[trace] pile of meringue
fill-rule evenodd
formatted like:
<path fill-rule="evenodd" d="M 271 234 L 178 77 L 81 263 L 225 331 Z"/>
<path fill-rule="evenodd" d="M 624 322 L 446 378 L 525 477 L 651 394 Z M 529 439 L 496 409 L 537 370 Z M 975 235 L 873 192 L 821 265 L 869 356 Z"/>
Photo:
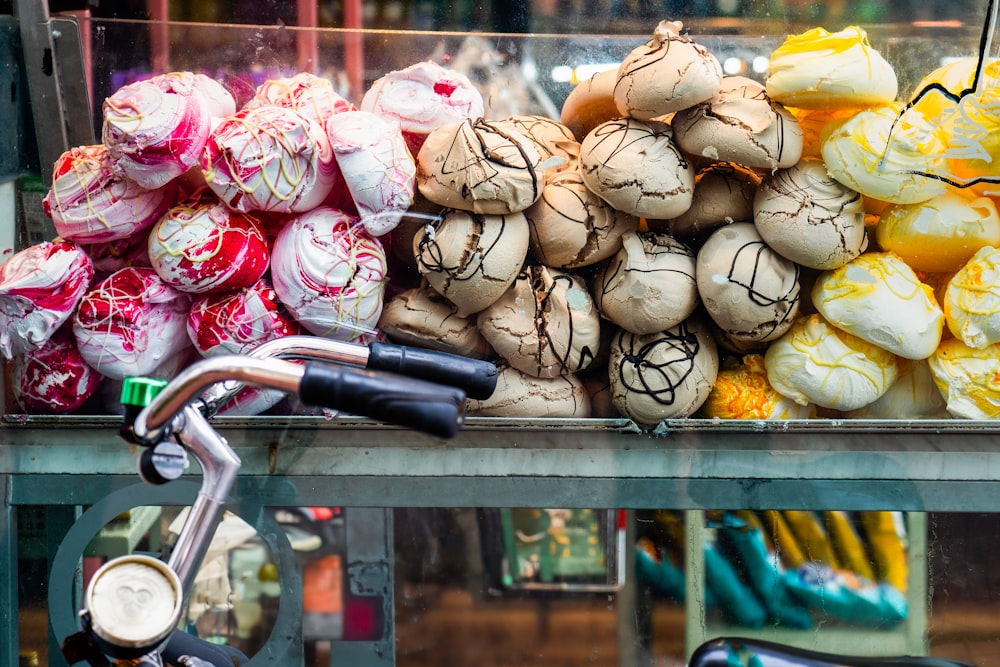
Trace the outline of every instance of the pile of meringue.
<path fill-rule="evenodd" d="M 309 74 L 267 82 L 240 106 L 220 84 L 199 74 L 173 73 L 127 85 L 104 102 L 103 144 L 72 149 L 57 162 L 45 206 L 60 237 L 17 253 L 0 267 L 0 351 L 11 363 L 15 399 L 26 412 L 73 412 L 127 375 L 170 376 L 199 356 L 242 352 L 275 337 L 301 333 L 359 342 L 381 339 L 495 361 L 501 370 L 493 397 L 469 403 L 470 415 L 519 417 L 624 417 L 650 430 L 666 419 L 941 418 L 991 419 L 1000 415 L 1000 226 L 994 195 L 1000 195 L 999 94 L 973 86 L 978 61 L 961 59 L 930 73 L 906 100 L 899 100 L 895 72 L 858 27 L 791 35 L 772 55 L 766 81 L 724 75 L 716 58 L 666 20 L 618 66 L 578 85 L 565 100 L 559 120 L 528 115 L 488 120 L 482 95 L 464 75 L 427 61 L 384 75 L 355 106 L 323 79 Z M 241 399 L 233 410 L 249 415 L 275 409 L 276 397 L 263 393 Z"/>

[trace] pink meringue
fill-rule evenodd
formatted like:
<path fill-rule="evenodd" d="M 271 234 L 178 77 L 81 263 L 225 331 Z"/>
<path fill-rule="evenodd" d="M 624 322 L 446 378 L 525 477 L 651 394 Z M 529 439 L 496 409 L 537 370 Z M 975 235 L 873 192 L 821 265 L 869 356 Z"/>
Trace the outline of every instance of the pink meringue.
<path fill-rule="evenodd" d="M 147 248 L 152 267 L 167 284 L 182 291 L 196 293 L 222 292 L 247 287 L 254 284 L 267 270 L 269 258 L 267 244 L 258 222 L 254 217 L 231 210 L 208 193 L 175 206 L 149 231 Z"/>
<path fill-rule="evenodd" d="M 95 394 L 102 380 L 102 376 L 85 362 L 77 347 L 76 342 L 69 328 L 63 327 L 58 330 L 38 348 L 17 356 L 13 359 L 10 376 L 13 396 L 18 405 L 28 413 L 65 413 L 75 411 Z"/>
<path fill-rule="evenodd" d="M 87 362 L 104 376 L 114 379 L 122 379 L 127 376 L 148 374 L 167 359 L 192 346 L 185 329 L 191 297 L 169 286 L 151 269 L 129 267 L 117 272 L 100 282 L 84 295 L 73 322 L 73 332 L 82 355 Z"/>
<path fill-rule="evenodd" d="M 221 354 L 245 354 L 260 344 L 282 336 L 302 334 L 301 328 L 279 300 L 269 280 L 262 278 L 252 286 L 226 293 L 207 295 L 196 298 L 192 305 L 187 321 L 188 334 L 199 353 L 206 357 Z"/>
<path fill-rule="evenodd" d="M 236 113 L 236 102 L 234 96 L 218 81 L 204 74 L 186 71 L 168 73 L 154 76 L 147 80 L 170 92 L 197 97 L 199 101 L 212 118 L 217 118 L 227 117 Z"/>
<path fill-rule="evenodd" d="M 399 125 L 364 110 L 336 115 L 327 122 L 328 136 L 339 167 L 349 189 L 365 229 L 374 236 L 384 235 L 396 227 L 414 200 L 416 164 L 404 141 Z"/>
<path fill-rule="evenodd" d="M 0 351 L 7 360 L 19 354 L 37 349 L 47 341 L 59 327 L 71 317 L 90 285 L 94 272 L 93 262 L 82 248 L 70 242 L 44 242 L 29 247 L 14 254 L 0 266 Z"/>
<path fill-rule="evenodd" d="M 244 110 L 221 121 L 213 131 L 206 144 L 201 160 L 201 166 L 207 185 L 230 207 L 239 211 L 303 212 L 318 206 L 330 193 L 338 177 L 338 171 L 325 131 L 317 124 L 291 109 L 273 106 Z"/>
<path fill-rule="evenodd" d="M 287 78 L 269 79 L 257 87 L 255 94 L 244 106 L 244 110 L 270 105 L 293 109 L 323 127 L 332 116 L 344 112 L 357 110 L 356 106 L 337 92 L 330 80 L 307 72 L 303 72 Z"/>
<path fill-rule="evenodd" d="M 52 185 L 42 202 L 44 212 L 51 218 L 60 238 L 81 243 L 99 243 L 127 238 L 151 226 L 177 200 L 177 188 L 171 183 L 157 189 L 148 189 L 116 172 L 112 167 L 112 161 L 108 149 L 101 144 L 73 148 L 63 153 L 54 165 Z"/>
<path fill-rule="evenodd" d="M 147 242 L 147 234 L 137 234 L 132 237 L 94 244 L 87 244 L 84 248 L 94 264 L 95 274 L 103 278 L 123 268 L 130 267 L 144 267 L 151 268 Z"/>
<path fill-rule="evenodd" d="M 122 87 L 104 101 L 102 108 L 103 119 L 102 140 L 108 148 L 114 169 L 147 189 L 154 189 L 162 186 L 196 166 L 211 129 L 211 114 L 198 96 L 190 91 L 178 92 L 162 82 L 143 80 Z"/>
<path fill-rule="evenodd" d="M 485 114 L 485 104 L 481 93 L 464 74 L 451 70 L 431 61 L 426 61 L 414 64 L 401 70 L 392 71 L 375 81 L 363 97 L 360 109 L 399 123 L 412 154 L 417 155 L 426 135 L 438 127 L 467 120 L 476 120 Z"/>
<path fill-rule="evenodd" d="M 383 247 L 378 239 L 367 234 L 356 220 L 332 208 L 320 207 L 291 219 L 277 236 L 272 251 L 271 272 L 274 289 L 288 310 L 305 329 L 317 335 L 349 341 L 361 334 L 374 332 L 382 310 L 386 279 L 387 261 Z"/>

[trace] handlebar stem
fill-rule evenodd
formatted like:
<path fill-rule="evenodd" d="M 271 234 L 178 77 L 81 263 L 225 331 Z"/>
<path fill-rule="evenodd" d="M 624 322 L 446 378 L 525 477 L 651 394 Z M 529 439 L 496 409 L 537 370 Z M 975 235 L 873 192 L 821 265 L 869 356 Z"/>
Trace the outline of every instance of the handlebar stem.
<path fill-rule="evenodd" d="M 168 560 L 168 565 L 179 577 L 184 595 L 188 593 L 224 511 L 225 501 L 234 484 L 241 465 L 241 460 L 231 448 L 225 438 L 215 431 L 196 407 L 187 405 L 173 422 L 179 428 L 174 435 L 199 462 L 202 468 L 203 480 L 197 497 L 191 508 Z"/>

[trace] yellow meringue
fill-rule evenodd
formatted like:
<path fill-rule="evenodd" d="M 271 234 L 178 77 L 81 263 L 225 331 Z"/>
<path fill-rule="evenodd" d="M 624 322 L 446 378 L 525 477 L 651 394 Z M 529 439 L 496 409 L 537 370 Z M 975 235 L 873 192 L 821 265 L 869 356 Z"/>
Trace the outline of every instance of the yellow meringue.
<path fill-rule="evenodd" d="M 870 197 L 890 203 L 916 203 L 928 200 L 947 191 L 948 185 L 934 175 L 947 172 L 946 161 L 943 157 L 945 146 L 943 133 L 914 108 L 904 112 L 900 104 L 890 104 L 861 111 L 834 128 L 823 142 L 821 153 L 830 175 L 848 187 Z"/>
<path fill-rule="evenodd" d="M 892 66 L 870 44 L 865 30 L 857 26 L 850 26 L 833 34 L 820 26 L 801 34 L 789 36 L 771 55 L 769 73 L 765 83 L 768 96 L 785 105 L 809 109 L 829 109 L 847 106 L 860 106 L 884 104 L 894 101 L 898 90 L 897 78 Z"/>
<path fill-rule="evenodd" d="M 973 349 L 957 339 L 946 339 L 927 361 L 939 390 L 946 399 L 948 412 L 958 418 L 990 420 L 1000 418 L 1000 344 L 993 344 L 980 349 Z"/>
<path fill-rule="evenodd" d="M 937 272 L 957 271 L 983 246 L 1000 246 L 1000 216 L 992 199 L 960 190 L 951 190 L 925 202 L 910 204 L 889 205 L 883 212 L 875 228 L 876 241 L 881 249 L 896 253 L 916 271 Z"/>
<path fill-rule="evenodd" d="M 946 134 L 946 156 L 954 161 L 951 176 L 961 182 L 968 182 L 980 177 L 1000 177 L 1000 84 L 1000 61 L 987 62 L 980 75 L 979 90 L 973 90 L 979 59 L 972 56 L 950 62 L 931 72 L 919 83 L 910 99 L 915 108 L 932 122 L 942 127 Z M 958 98 L 957 101 L 935 89 L 936 85 L 942 87 Z M 987 187 L 994 193 L 1000 194 L 1000 185 L 994 184 Z"/>
<path fill-rule="evenodd" d="M 934 296 L 932 288 L 922 283 L 912 268 L 892 253 L 872 253 L 863 254 L 840 268 L 822 273 L 817 279 L 812 290 L 812 302 L 817 311 L 833 325 L 897 355 L 909 359 L 922 359 L 931 355 L 940 342 L 944 325 L 944 315 Z"/>
<path fill-rule="evenodd" d="M 982 349 L 1000 341 L 1000 249 L 990 246 L 982 248 L 951 278 L 945 290 L 944 311 L 948 327 L 953 335 L 971 348 Z"/>
<path fill-rule="evenodd" d="M 854 411 L 849 412 L 846 416 L 853 419 L 946 419 L 951 417 L 944 397 L 938 388 L 930 369 L 928 360 L 913 360 L 899 359 L 900 376 L 883 395 L 870 404 Z"/>
<path fill-rule="evenodd" d="M 758 354 L 746 354 L 739 364 L 731 368 L 720 369 L 715 383 L 700 411 L 700 415 L 707 418 L 732 419 L 757 419 L 770 420 L 803 419 L 815 417 L 815 407 L 811 405 L 801 405 L 787 398 L 775 390 L 768 381 L 763 355 Z"/>
<path fill-rule="evenodd" d="M 898 377 L 898 363 L 895 355 L 856 336 L 833 326 L 817 313 L 799 318 L 788 332 L 770 345 L 764 355 L 768 380 L 775 390 L 803 406 L 813 402 L 816 406 L 844 411 L 855 410 L 871 403 L 883 395 Z"/>

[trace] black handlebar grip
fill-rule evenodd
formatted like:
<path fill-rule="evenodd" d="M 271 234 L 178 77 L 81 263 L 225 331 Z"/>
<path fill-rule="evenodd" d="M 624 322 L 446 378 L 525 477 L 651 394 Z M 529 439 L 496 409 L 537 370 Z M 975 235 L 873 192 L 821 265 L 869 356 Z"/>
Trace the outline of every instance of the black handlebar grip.
<path fill-rule="evenodd" d="M 175 630 L 168 639 L 161 652 L 165 665 L 177 665 L 181 657 L 188 656 L 201 659 L 217 667 L 241 667 L 249 663 L 249 658 L 235 647 L 213 644 L 181 630 Z"/>
<path fill-rule="evenodd" d="M 496 387 L 498 369 L 494 363 L 463 357 L 455 354 L 391 344 L 374 342 L 369 345 L 368 369 L 391 372 L 432 382 L 460 388 L 472 399 L 486 399 L 492 395 Z"/>
<path fill-rule="evenodd" d="M 368 417 L 447 438 L 456 434 L 462 422 L 466 395 L 462 390 L 398 375 L 378 374 L 370 371 L 320 363 L 308 363 L 305 368 L 298 392 L 303 402 L 310 405 L 326 407 L 356 415 Z"/>

